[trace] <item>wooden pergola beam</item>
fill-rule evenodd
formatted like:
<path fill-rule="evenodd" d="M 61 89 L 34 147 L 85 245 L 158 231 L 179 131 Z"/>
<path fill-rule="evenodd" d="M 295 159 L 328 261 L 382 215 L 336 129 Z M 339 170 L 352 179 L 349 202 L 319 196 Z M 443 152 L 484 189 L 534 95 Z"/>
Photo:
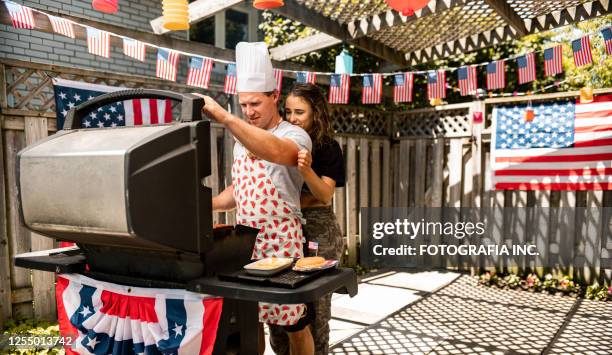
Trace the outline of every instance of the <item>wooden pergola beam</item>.
<path fill-rule="evenodd" d="M 348 30 L 347 26 L 334 21 L 315 11 L 309 9 L 293 0 L 285 0 L 285 5 L 272 10 L 279 14 L 325 33 L 340 40 L 353 44 L 361 49 L 387 61 L 402 66 L 406 66 L 407 62 L 403 53 L 370 38 L 362 38 L 354 39 Z"/>
<path fill-rule="evenodd" d="M 293 41 L 284 45 L 273 48 L 270 49 L 272 59 L 282 61 L 304 54 L 341 43 L 343 41 L 324 33 L 318 33 L 313 35 Z"/>
<path fill-rule="evenodd" d="M 189 24 L 194 24 L 218 12 L 243 2 L 243 0 L 196 0 L 188 5 L 189 11 Z M 155 34 L 162 34 L 170 31 L 162 27 L 163 19 L 161 16 L 150 21 L 151 26 Z"/>
<path fill-rule="evenodd" d="M 516 31 L 519 36 L 523 36 L 527 34 L 527 30 L 524 21 L 514 10 L 509 4 L 506 0 L 484 0 L 502 19 Z"/>

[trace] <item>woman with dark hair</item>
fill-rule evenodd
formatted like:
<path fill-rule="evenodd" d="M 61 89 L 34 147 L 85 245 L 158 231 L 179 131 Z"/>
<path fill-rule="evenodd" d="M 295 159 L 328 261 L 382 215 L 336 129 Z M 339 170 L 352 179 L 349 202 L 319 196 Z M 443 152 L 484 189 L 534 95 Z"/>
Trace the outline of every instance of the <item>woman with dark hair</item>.
<path fill-rule="evenodd" d="M 327 259 L 340 259 L 344 250 L 344 240 L 331 204 L 335 188 L 345 186 L 345 169 L 342 151 L 338 143 L 334 140 L 327 103 L 321 90 L 314 84 L 295 84 L 290 90 L 285 103 L 285 119 L 291 123 L 300 126 L 310 135 L 313 145 L 312 155 L 308 150 L 301 150 L 298 154 L 298 170 L 305 181 L 300 198 L 302 214 L 306 222 L 302 227 L 308 249 L 316 249 L 316 254 Z M 327 354 L 329 345 L 329 321 L 331 317 L 331 293 L 315 303 L 315 318 L 310 326 L 315 345 L 315 354 Z M 276 354 L 289 354 L 287 338 L 282 329 L 274 326 L 271 329 L 271 345 Z"/>

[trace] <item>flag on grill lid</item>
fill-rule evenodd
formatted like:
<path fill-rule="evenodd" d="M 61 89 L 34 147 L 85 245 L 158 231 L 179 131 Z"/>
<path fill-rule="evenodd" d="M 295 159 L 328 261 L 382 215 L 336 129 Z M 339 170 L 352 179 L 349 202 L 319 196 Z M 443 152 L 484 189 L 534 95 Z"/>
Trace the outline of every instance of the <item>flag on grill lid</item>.
<path fill-rule="evenodd" d="M 172 81 L 176 81 L 178 61 L 179 61 L 179 53 L 175 51 L 167 49 L 158 48 L 157 61 L 156 76 L 163 79 Z"/>
<path fill-rule="evenodd" d="M 477 70 L 476 66 L 465 66 L 458 69 L 458 82 L 461 96 L 474 95 L 478 89 L 477 80 Z"/>
<path fill-rule="evenodd" d="M 428 71 L 428 97 L 431 101 L 431 99 L 446 98 L 446 89 L 445 70 L 439 70 L 437 71 Z"/>
<path fill-rule="evenodd" d="M 14 28 L 23 29 L 31 29 L 35 28 L 34 18 L 33 13 L 31 8 L 14 3 L 9 1 L 4 1 L 9 13 Z"/>
<path fill-rule="evenodd" d="M 296 82 L 299 83 L 306 83 L 315 84 L 316 82 L 316 73 L 312 72 L 297 72 L 296 77 Z"/>
<path fill-rule="evenodd" d="M 274 76 L 276 83 L 276 91 L 281 92 L 282 88 L 283 71 L 278 69 L 274 69 Z"/>
<path fill-rule="evenodd" d="M 518 73 L 519 79 L 519 84 L 522 84 L 534 81 L 536 79 L 535 62 L 535 55 L 532 51 L 532 53 L 528 53 L 522 56 L 517 58 Z"/>
<path fill-rule="evenodd" d="M 607 27 L 602 30 L 602 34 L 604 41 L 607 55 L 612 55 L 612 27 Z"/>
<path fill-rule="evenodd" d="M 568 101 L 546 102 L 532 106 L 535 112 L 535 118 L 528 122 L 524 118 L 525 105 L 498 107 L 493 110 L 493 126 L 491 163 L 493 168 L 493 179 L 495 188 L 499 190 L 511 189 L 518 190 L 612 190 L 612 95 L 595 96 L 593 103 L 584 104 Z"/>
<path fill-rule="evenodd" d="M 213 65 L 213 60 L 209 58 L 199 57 L 191 57 L 189 61 L 189 66 L 187 78 L 187 85 L 208 89 L 212 69 Z"/>
<path fill-rule="evenodd" d="M 408 102 L 412 102 L 413 96 L 413 90 L 414 74 L 411 72 L 404 73 L 394 74 L 394 89 L 393 94 L 395 103 Z"/>
<path fill-rule="evenodd" d="M 82 124 L 83 128 L 96 128 L 170 123 L 172 119 L 172 100 L 166 99 L 135 99 L 118 102 L 106 105 L 91 113 L 83 119 Z M 53 84 L 56 108 L 57 128 L 61 129 L 69 110 L 104 93 L 128 89 L 126 88 L 94 84 L 55 78 Z"/>
<path fill-rule="evenodd" d="M 330 79 L 329 104 L 347 104 L 349 99 L 350 77 L 348 74 L 332 74 Z"/>
<path fill-rule="evenodd" d="M 227 94 L 231 94 L 235 95 L 237 91 L 236 90 L 236 65 L 233 63 L 231 63 L 227 65 L 227 71 L 224 84 L 224 92 Z"/>
<path fill-rule="evenodd" d="M 146 54 L 146 47 L 144 43 L 140 41 L 129 38 L 123 38 L 123 51 L 125 55 L 134 59 L 144 62 Z"/>
<path fill-rule="evenodd" d="M 487 64 L 487 90 L 503 89 L 505 86 L 505 62 L 502 60 L 498 61 L 495 61 Z"/>
<path fill-rule="evenodd" d="M 562 45 L 556 45 L 556 46 L 545 49 L 544 54 L 544 60 L 545 76 L 553 76 L 563 72 L 562 61 Z"/>
<path fill-rule="evenodd" d="M 363 104 L 378 104 L 381 102 L 382 90 L 382 74 L 370 74 L 363 76 L 362 101 Z"/>
<path fill-rule="evenodd" d="M 574 40 L 571 44 L 573 53 L 574 61 L 575 65 L 578 67 L 590 64 L 592 63 L 592 55 L 590 45 L 590 39 L 588 35 L 578 39 Z"/>
<path fill-rule="evenodd" d="M 131 287 L 95 280 L 76 274 L 65 274 L 58 276 L 55 293 L 58 313 L 58 321 L 61 335 L 72 340 L 70 346 L 65 345 L 66 354 L 212 354 L 223 303 L 223 299 L 182 290 Z"/>
<path fill-rule="evenodd" d="M 75 38 L 75 35 L 73 27 L 72 22 L 68 20 L 62 18 L 49 15 L 48 16 L 54 32 L 70 38 Z"/>
<path fill-rule="evenodd" d="M 110 54 L 110 33 L 105 31 L 100 30 L 90 27 L 86 28 L 87 35 L 87 39 L 88 49 L 89 53 L 107 58 L 109 58 Z"/>

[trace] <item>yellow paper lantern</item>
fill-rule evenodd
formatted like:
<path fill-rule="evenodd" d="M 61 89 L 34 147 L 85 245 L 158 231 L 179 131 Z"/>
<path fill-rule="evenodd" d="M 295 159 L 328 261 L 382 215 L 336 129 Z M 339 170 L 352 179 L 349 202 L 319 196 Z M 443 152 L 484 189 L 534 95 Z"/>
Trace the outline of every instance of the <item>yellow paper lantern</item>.
<path fill-rule="evenodd" d="M 587 86 L 580 89 L 580 102 L 584 104 L 585 103 L 590 103 L 594 101 L 593 94 L 593 90 L 592 88 Z"/>
<path fill-rule="evenodd" d="M 163 0 L 163 27 L 168 30 L 173 31 L 181 30 L 185 30 L 189 29 L 189 20 L 188 5 L 187 0 Z"/>

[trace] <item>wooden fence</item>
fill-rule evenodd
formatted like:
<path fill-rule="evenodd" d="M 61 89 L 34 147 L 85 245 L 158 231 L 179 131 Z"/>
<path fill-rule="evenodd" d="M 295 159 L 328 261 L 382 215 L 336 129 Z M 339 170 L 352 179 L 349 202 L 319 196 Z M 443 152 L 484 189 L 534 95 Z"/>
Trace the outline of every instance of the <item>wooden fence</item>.
<path fill-rule="evenodd" d="M 530 220 L 519 220 L 513 215 L 495 223 L 497 242 L 502 243 L 507 240 L 534 241 L 545 251 L 541 257 L 558 265 L 560 269 L 586 279 L 601 278 L 610 279 L 612 243 L 609 208 L 600 215 L 588 215 L 580 209 L 573 215 L 559 215 L 560 207 L 612 206 L 611 192 L 528 192 L 496 191 L 492 189 L 488 162 L 490 131 L 487 119 L 483 125 L 473 125 L 472 112 L 490 112 L 492 107 L 506 102 L 489 100 L 396 113 L 343 106 L 333 107 L 334 127 L 346 160 L 346 186 L 335 190 L 334 209 L 347 242 L 346 264 L 353 265 L 359 262 L 360 224 L 360 207 L 415 207 L 420 206 L 443 207 L 490 207 L 496 209 L 513 206 L 552 206 L 548 214 L 528 217 L 548 220 L 548 228 L 533 231 L 525 227 Z M 35 317 L 39 319 L 52 319 L 56 316 L 52 273 L 34 272 L 12 266 L 12 258 L 15 254 L 54 247 L 54 242 L 26 230 L 19 219 L 14 158 L 20 149 L 56 131 L 53 94 L 51 77 L 117 86 L 166 89 L 181 92 L 195 91 L 192 87 L 151 78 L 116 74 L 16 61 L 0 60 L 0 116 L 2 133 L 0 137 L 0 167 L 4 177 L 0 183 L 0 272 L 0 327 L 5 319 L 12 317 Z M 211 144 L 212 174 L 205 182 L 216 194 L 230 184 L 233 138 L 223 127 L 213 124 Z M 422 258 L 413 260 L 412 265 L 418 267 L 447 267 L 455 269 L 473 269 L 482 265 L 479 260 L 459 259 L 443 262 L 438 259 Z M 208 93 L 231 109 L 238 107 L 235 97 L 223 95 L 221 85 L 213 85 Z M 532 261 L 524 260 L 499 260 L 499 266 L 527 269 Z M 214 213 L 214 222 L 234 224 L 234 213 Z M 541 98 L 552 99 L 563 95 L 557 94 Z M 569 268 L 572 263 L 581 266 L 573 270 Z"/>

